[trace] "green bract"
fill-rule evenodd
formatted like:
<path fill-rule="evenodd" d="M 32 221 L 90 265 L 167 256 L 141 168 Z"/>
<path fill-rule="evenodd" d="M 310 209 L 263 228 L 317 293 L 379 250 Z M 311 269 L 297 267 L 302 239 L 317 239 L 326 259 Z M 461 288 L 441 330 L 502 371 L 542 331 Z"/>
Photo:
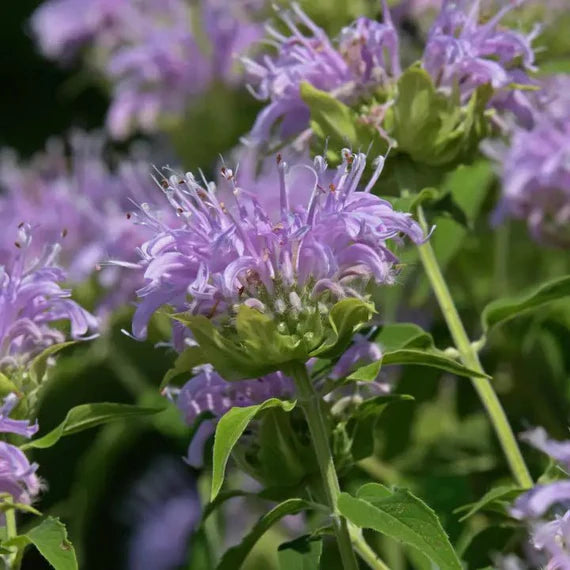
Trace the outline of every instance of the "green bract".
<path fill-rule="evenodd" d="M 281 333 L 278 321 L 250 307 L 243 305 L 238 310 L 235 325 L 221 330 L 205 317 L 185 314 L 177 314 L 172 316 L 190 328 L 198 346 L 191 347 L 177 360 L 175 372 L 168 376 L 168 381 L 200 364 L 211 363 L 221 376 L 230 381 L 259 377 L 278 370 L 287 371 L 291 364 L 307 362 L 311 357 L 333 358 L 339 356 L 349 345 L 355 332 L 370 320 L 374 312 L 373 304 L 354 298 L 345 298 L 334 305 L 326 317 L 314 311 L 298 323 L 294 334 Z"/>

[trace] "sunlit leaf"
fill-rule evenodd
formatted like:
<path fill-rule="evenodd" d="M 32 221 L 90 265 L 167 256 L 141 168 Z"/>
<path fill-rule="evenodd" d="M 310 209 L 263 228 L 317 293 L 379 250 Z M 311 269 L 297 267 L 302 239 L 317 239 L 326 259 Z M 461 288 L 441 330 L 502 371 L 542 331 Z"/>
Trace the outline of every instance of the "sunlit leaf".
<path fill-rule="evenodd" d="M 79 432 L 99 425 L 132 417 L 144 416 L 161 412 L 164 408 L 150 408 L 133 405 L 114 403 L 104 403 L 82 404 L 71 409 L 67 414 L 64 420 L 55 428 L 48 433 L 42 436 L 32 440 L 22 445 L 20 449 L 36 448 L 43 449 L 51 447 L 59 441 L 62 437 L 74 434 Z"/>

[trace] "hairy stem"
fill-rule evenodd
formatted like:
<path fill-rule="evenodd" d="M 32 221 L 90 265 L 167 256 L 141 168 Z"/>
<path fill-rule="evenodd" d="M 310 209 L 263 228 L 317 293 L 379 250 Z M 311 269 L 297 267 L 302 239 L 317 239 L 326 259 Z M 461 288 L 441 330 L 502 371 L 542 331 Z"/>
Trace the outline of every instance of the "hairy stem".
<path fill-rule="evenodd" d="M 420 258 L 451 334 L 462 361 L 468 367 L 479 372 L 484 372 L 477 353 L 469 339 L 437 261 L 436 257 L 429 241 L 418 247 Z M 530 488 L 533 483 L 505 413 L 500 402 L 489 381 L 485 378 L 476 377 L 471 380 L 489 416 L 515 479 L 521 487 Z M 421 206 L 418 211 L 421 224 L 426 231 L 427 227 Z"/>
<path fill-rule="evenodd" d="M 6 537 L 9 540 L 17 536 L 16 510 L 13 508 L 6 510 L 5 515 Z M 13 546 L 8 549 L 11 551 L 7 556 L 7 568 L 10 570 L 17 570 L 18 565 L 18 547 Z"/>
<path fill-rule="evenodd" d="M 309 429 L 321 473 L 324 489 L 331 512 L 333 525 L 344 570 L 357 570 L 358 566 L 353 549 L 346 519 L 340 515 L 337 504 L 340 488 L 329 444 L 329 437 L 322 411 L 320 399 L 313 387 L 304 364 L 293 368 L 293 375 L 299 396 L 298 400 L 302 407 Z"/>

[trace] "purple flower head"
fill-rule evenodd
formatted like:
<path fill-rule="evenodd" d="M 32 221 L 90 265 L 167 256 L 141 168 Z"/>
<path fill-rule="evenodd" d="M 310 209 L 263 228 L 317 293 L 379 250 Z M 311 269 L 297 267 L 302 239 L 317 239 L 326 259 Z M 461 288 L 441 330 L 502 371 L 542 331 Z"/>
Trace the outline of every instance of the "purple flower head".
<path fill-rule="evenodd" d="M 189 542 L 192 534 L 199 524 L 201 517 L 201 507 L 195 481 L 192 475 L 182 462 L 173 458 L 161 458 L 143 477 L 138 483 L 127 504 L 127 510 L 134 523 L 133 533 L 129 541 L 127 569 L 132 570 L 144 570 L 150 568 L 154 570 L 172 570 L 179 567 L 187 559 Z"/>
<path fill-rule="evenodd" d="M 287 37 L 269 26 L 268 30 L 278 50 L 274 57 L 267 55 L 259 62 L 243 58 L 252 94 L 260 100 L 269 100 L 268 104 L 258 117 L 249 136 L 253 144 L 261 144 L 270 138 L 271 130 L 281 120 L 279 136 L 283 138 L 299 132 L 308 126 L 309 111 L 300 94 L 301 82 L 307 82 L 320 90 L 330 92 L 341 100 L 349 102 L 360 93 L 384 85 L 388 78 L 396 77 L 400 74 L 398 37 L 386 7 L 384 11 L 386 15 L 384 24 L 362 17 L 342 31 L 337 41 L 332 42 L 323 30 L 310 20 L 297 4 L 292 3 L 292 13 L 284 13 L 281 17 L 291 34 Z"/>
<path fill-rule="evenodd" d="M 0 367 L 18 368 L 23 365 L 32 357 L 47 347 L 65 341 L 65 334 L 51 325 L 61 321 L 69 321 L 72 339 L 81 339 L 98 327 L 96 319 L 71 299 L 71 292 L 61 287 L 60 283 L 64 281 L 66 276 L 64 271 L 55 265 L 55 257 L 59 250 L 58 246 L 47 247 L 42 256 L 30 262 L 26 254 L 31 240 L 29 229 L 24 223 L 20 229 L 20 236 L 16 244 L 16 252 L 11 255 L 0 252 Z"/>
<path fill-rule="evenodd" d="M 570 99 L 568 95 L 570 84 L 568 78 L 558 77 L 549 81 L 536 96 L 537 101 L 533 110 L 533 126 L 528 129 L 517 125 L 512 128 L 511 139 L 508 146 L 487 143 L 485 149 L 500 165 L 503 190 L 501 200 L 493 221 L 498 224 L 505 216 L 526 220 L 530 231 L 536 240 L 568 248 L 570 244 L 570 162 Z"/>
<path fill-rule="evenodd" d="M 60 140 L 50 140 L 44 153 L 37 154 L 28 163 L 20 162 L 14 154 L 6 151 L 0 159 L 0 184 L 5 192 L 0 197 L 0 222 L 6 230 L 1 234 L 0 249 L 13 250 L 13 237 L 22 221 L 32 225 L 34 238 L 29 247 L 31 255 L 41 255 L 43 244 L 59 242 L 61 251 L 59 257 L 70 281 L 75 284 L 83 282 L 95 273 L 102 292 L 100 309 L 106 310 L 129 303 L 139 285 L 132 273 L 122 271 L 117 267 L 99 266 L 110 259 L 136 260 L 135 248 L 145 241 L 150 234 L 147 229 L 129 219 L 135 202 L 147 208 L 159 209 L 159 203 L 168 206 L 162 194 L 151 181 L 149 175 L 149 163 L 143 153 L 139 157 L 135 152 L 117 167 L 111 168 L 106 161 L 104 138 L 75 131 L 70 138 L 69 150 Z"/>
<path fill-rule="evenodd" d="M 445 0 L 440 13 L 430 31 L 423 57 L 423 66 L 432 77 L 437 87 L 450 93 L 457 88 L 463 104 L 469 99 L 476 88 L 489 83 L 495 92 L 500 91 L 491 103 L 511 110 L 516 113 L 520 107 L 526 107 L 523 93 L 511 94 L 511 84 L 527 84 L 531 83 L 527 73 L 534 70 L 534 53 L 530 44 L 536 35 L 536 31 L 527 36 L 512 30 L 500 27 L 499 23 L 506 13 L 515 6 L 518 2 L 507 2 L 491 19 L 479 24 L 480 0 Z"/>
<path fill-rule="evenodd" d="M 394 211 L 389 203 L 370 193 L 381 172 L 383 159 L 378 161 L 374 175 L 363 191 L 357 191 L 366 163 L 366 155 L 342 151 L 344 159 L 332 177 L 323 158 L 317 157 L 313 166 L 290 166 L 278 158 L 277 183 L 266 187 L 265 194 L 279 196 L 279 211 L 267 211 L 258 197 L 239 184 L 239 174 L 223 166 L 224 184 L 219 189 L 207 181 L 199 182 L 193 175 L 175 176 L 163 181 L 166 194 L 184 222 L 182 227 L 173 229 L 155 221 L 156 235 L 139 249 L 146 285 L 138 291 L 140 302 L 133 321 L 133 334 L 143 339 L 150 316 L 163 305 L 171 305 L 175 310 L 205 316 L 218 325 L 230 324 L 240 305 L 245 305 L 280 321 L 284 330 L 294 322 L 290 320 L 305 315 L 327 314 L 332 304 L 346 297 L 364 298 L 367 283 L 389 284 L 394 282 L 397 259 L 387 246 L 387 240 L 408 236 L 417 244 L 426 239 L 419 225 L 407 214 Z M 291 184 L 293 178 L 304 185 L 295 192 L 299 202 L 292 203 Z"/>
<path fill-rule="evenodd" d="M 15 502 L 29 504 L 40 491 L 40 482 L 35 473 L 38 464 L 30 464 L 25 455 L 15 446 L 4 442 L 0 442 L 0 493 L 9 493 Z M 0 409 L 0 432 L 7 433 L 14 433 L 28 438 L 34 435 L 39 429 L 37 423 L 31 426 L 29 420 L 18 420 L 10 419 L 9 415 L 19 401 L 15 393 L 11 393 L 4 399 L 4 403 Z"/>
<path fill-rule="evenodd" d="M 27 458 L 22 451 L 15 446 L 2 441 L 0 441 L 0 493 L 9 493 L 13 498 L 14 502 L 28 504 L 37 496 L 41 489 L 40 481 L 35 473 L 38 467 L 35 463 L 30 464 Z"/>
<path fill-rule="evenodd" d="M 16 420 L 9 418 L 9 415 L 16 406 L 18 402 L 18 397 L 15 393 L 11 393 L 4 398 L 4 403 L 0 408 L 0 432 L 7 433 L 14 433 L 29 438 L 33 436 L 39 429 L 37 422 L 31 426 L 29 420 Z"/>

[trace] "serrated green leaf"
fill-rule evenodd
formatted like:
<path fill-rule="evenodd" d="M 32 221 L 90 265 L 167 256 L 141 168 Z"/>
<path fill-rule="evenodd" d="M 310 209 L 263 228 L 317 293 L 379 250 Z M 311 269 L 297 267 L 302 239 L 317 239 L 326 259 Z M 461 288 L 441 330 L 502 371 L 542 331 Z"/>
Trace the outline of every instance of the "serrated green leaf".
<path fill-rule="evenodd" d="M 522 493 L 525 492 L 525 489 L 513 486 L 499 486 L 490 490 L 476 502 L 459 508 L 454 511 L 456 513 L 464 510 L 468 511 L 458 521 L 462 522 L 468 518 L 492 504 L 498 501 L 511 502 Z"/>
<path fill-rule="evenodd" d="M 435 368 L 460 376 L 472 378 L 477 377 L 490 378 L 486 373 L 469 369 L 456 361 L 446 356 L 442 353 L 425 351 L 413 349 L 403 349 L 385 353 L 382 358 L 383 365 L 398 364 L 410 364 Z"/>
<path fill-rule="evenodd" d="M 515 317 L 525 311 L 529 311 L 539 307 L 547 303 L 570 296 L 570 275 L 568 275 L 541 285 L 532 292 L 528 294 L 512 298 L 499 299 L 492 302 L 484 308 L 481 319 L 484 332 L 488 332 L 490 329 Z"/>
<path fill-rule="evenodd" d="M 296 498 L 292 498 L 281 503 L 275 507 L 258 520 L 252 529 L 239 544 L 226 551 L 217 567 L 217 570 L 236 570 L 240 568 L 248 554 L 259 539 L 270 527 L 285 516 L 298 513 L 304 510 L 310 509 L 310 503 L 304 500 Z"/>
<path fill-rule="evenodd" d="M 78 566 L 74 548 L 68 538 L 65 526 L 57 518 L 49 517 L 30 530 L 26 534 L 16 538 L 23 538 L 27 542 L 33 544 L 41 554 L 50 564 L 56 570 L 77 570 Z"/>
<path fill-rule="evenodd" d="M 376 531 L 417 549 L 438 565 L 440 570 L 461 570 L 462 566 L 439 520 L 433 510 L 407 490 L 399 489 L 387 496 L 385 487 L 379 488 L 377 497 L 372 492 L 372 487 L 367 485 L 365 498 L 356 498 L 346 493 L 341 493 L 338 504 L 341 514 L 358 527 L 363 528 L 370 528 Z"/>
<path fill-rule="evenodd" d="M 53 356 L 60 351 L 70 346 L 77 344 L 80 341 L 70 341 L 52 345 L 44 350 L 34 358 L 28 370 L 30 377 L 35 384 L 39 384 L 43 379 L 45 375 L 49 358 Z"/>
<path fill-rule="evenodd" d="M 217 496 L 222 486 L 225 474 L 226 465 L 232 450 L 249 423 L 258 413 L 266 409 L 275 407 L 279 407 L 288 412 L 295 408 L 296 402 L 290 402 L 272 398 L 260 404 L 246 407 L 236 407 L 232 408 L 221 417 L 216 427 L 214 443 L 213 457 L 212 487 L 210 500 L 213 501 Z"/>
<path fill-rule="evenodd" d="M 43 449 L 51 447 L 62 438 L 99 425 L 131 417 L 142 416 L 161 412 L 165 408 L 150 408 L 124 404 L 114 403 L 94 403 L 90 404 L 83 404 L 75 407 L 70 410 L 63 421 L 55 428 L 46 434 L 23 444 L 19 447 L 23 450 L 31 448 Z"/>
<path fill-rule="evenodd" d="M 320 561 L 323 548 L 322 538 L 314 537 L 306 535 L 289 542 L 281 544 L 278 549 L 279 566 L 281 570 L 318 570 L 320 565 Z"/>

